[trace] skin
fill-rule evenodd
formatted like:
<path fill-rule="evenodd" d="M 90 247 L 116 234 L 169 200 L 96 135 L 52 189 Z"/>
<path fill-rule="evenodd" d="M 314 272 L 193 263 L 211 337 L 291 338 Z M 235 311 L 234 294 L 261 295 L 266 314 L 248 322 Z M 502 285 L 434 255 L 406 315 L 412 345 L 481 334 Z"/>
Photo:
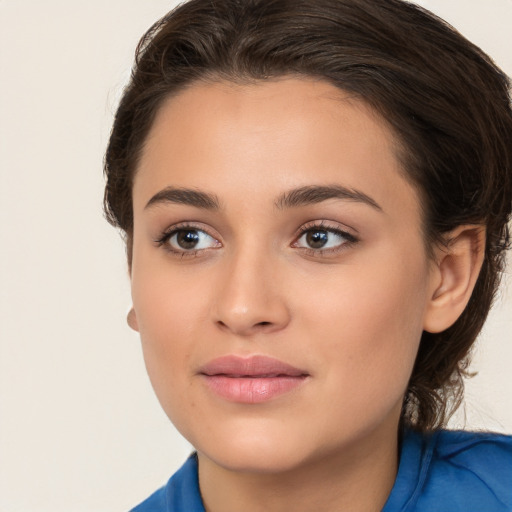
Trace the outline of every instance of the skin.
<path fill-rule="evenodd" d="M 444 253 L 434 262 L 426 256 L 418 195 L 401 171 L 392 134 L 385 122 L 362 103 L 323 81 L 289 78 L 252 84 L 196 83 L 167 101 L 159 111 L 143 151 L 133 186 L 134 226 L 131 274 L 133 305 L 129 324 L 140 332 L 146 367 L 156 394 L 169 418 L 198 451 L 200 486 L 207 511 L 264 510 L 328 510 L 380 511 L 393 485 L 397 467 L 397 432 L 402 402 L 423 329 L 442 330 L 455 320 L 467 301 L 479 268 L 474 231 L 466 227 L 458 232 L 458 259 Z M 307 380 L 295 390 L 261 404 L 242 404 L 225 401 L 206 387 L 197 370 L 211 359 L 229 354 L 270 356 L 307 371 Z M 285 206 L 283 199 L 290 190 L 309 186 L 336 186 L 359 192 L 357 198 L 336 197 L 313 203 Z M 150 200 L 168 187 L 192 189 L 216 196 L 217 210 L 159 198 Z M 186 222 L 189 229 L 201 230 L 201 247 L 198 251 L 185 250 L 171 240 L 159 243 L 165 232 Z M 313 250 L 299 228 L 322 230 L 328 241 L 327 248 Z M 329 229 L 349 233 L 345 239 Z"/>

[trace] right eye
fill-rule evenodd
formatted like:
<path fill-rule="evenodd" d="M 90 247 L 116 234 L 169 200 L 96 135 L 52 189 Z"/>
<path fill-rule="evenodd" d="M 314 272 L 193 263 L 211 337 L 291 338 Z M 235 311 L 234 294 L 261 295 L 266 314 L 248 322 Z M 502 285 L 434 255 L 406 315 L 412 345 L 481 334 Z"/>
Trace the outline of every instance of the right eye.
<path fill-rule="evenodd" d="M 219 247 L 221 243 L 203 230 L 195 228 L 182 227 L 178 227 L 167 232 L 157 241 L 159 245 L 166 245 L 171 252 L 178 253 L 185 255 L 188 253 L 195 253 L 202 250 Z"/>

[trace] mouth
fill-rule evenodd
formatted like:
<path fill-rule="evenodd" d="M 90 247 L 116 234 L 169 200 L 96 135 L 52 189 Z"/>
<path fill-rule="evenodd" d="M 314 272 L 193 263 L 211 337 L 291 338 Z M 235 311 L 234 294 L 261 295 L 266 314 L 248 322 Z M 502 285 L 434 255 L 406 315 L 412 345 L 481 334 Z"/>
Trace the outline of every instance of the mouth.
<path fill-rule="evenodd" d="M 273 358 L 266 356 L 253 356 L 246 358 L 231 355 L 214 359 L 199 369 L 199 373 L 210 390 L 219 397 L 232 402 L 251 404 L 262 403 L 294 390 L 306 381 L 309 374 L 305 371 Z"/>

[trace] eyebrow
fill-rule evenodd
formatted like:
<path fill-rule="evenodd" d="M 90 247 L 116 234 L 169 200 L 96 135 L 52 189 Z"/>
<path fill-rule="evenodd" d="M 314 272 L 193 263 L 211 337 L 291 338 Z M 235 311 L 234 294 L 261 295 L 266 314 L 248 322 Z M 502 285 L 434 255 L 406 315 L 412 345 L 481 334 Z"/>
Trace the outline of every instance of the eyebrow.
<path fill-rule="evenodd" d="M 220 204 L 216 195 L 192 189 L 182 188 L 177 188 L 170 186 L 153 195 L 146 205 L 145 209 L 158 205 L 168 203 L 172 203 L 183 204 L 206 210 L 216 210 L 220 209 Z"/>
<path fill-rule="evenodd" d="M 291 190 L 281 195 L 274 204 L 278 209 L 291 208 L 318 203 L 331 199 L 340 199 L 358 202 L 366 204 L 379 211 L 383 211 L 381 206 L 372 198 L 366 194 L 357 190 L 344 187 L 340 185 L 332 185 L 328 186 L 306 186 Z"/>
<path fill-rule="evenodd" d="M 283 193 L 275 202 L 276 208 L 281 209 L 298 207 L 322 202 L 331 199 L 340 199 L 360 202 L 366 204 L 379 211 L 382 211 L 381 206 L 372 198 L 363 192 L 338 185 L 322 186 L 313 185 L 297 188 Z M 160 204 L 170 203 L 183 204 L 206 210 L 220 210 L 220 203 L 216 195 L 192 189 L 184 188 L 177 188 L 170 186 L 153 195 L 146 205 L 145 209 L 153 207 Z"/>

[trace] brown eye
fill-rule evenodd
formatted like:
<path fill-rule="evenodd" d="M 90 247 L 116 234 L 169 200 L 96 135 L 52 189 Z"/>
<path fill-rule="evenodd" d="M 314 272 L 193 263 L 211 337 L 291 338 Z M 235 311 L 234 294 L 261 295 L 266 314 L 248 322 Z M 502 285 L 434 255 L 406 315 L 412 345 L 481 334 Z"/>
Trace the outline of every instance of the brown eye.
<path fill-rule="evenodd" d="M 199 229 L 189 228 L 181 228 L 175 230 L 168 235 L 165 242 L 173 252 L 180 252 L 195 251 L 212 248 L 219 247 L 220 243 L 215 239 L 204 231 Z"/>
<path fill-rule="evenodd" d="M 195 230 L 181 230 L 176 233 L 176 242 L 180 248 L 185 249 L 194 249 L 200 240 L 199 233 Z"/>
<path fill-rule="evenodd" d="M 306 233 L 306 241 L 310 248 L 319 249 L 323 247 L 327 244 L 329 237 L 328 231 L 314 230 L 316 231 L 310 231 Z"/>
<path fill-rule="evenodd" d="M 301 235 L 293 245 L 295 247 L 322 252 L 335 251 L 342 248 L 344 245 L 356 242 L 356 239 L 350 234 L 340 230 L 314 226 L 304 230 Z"/>

